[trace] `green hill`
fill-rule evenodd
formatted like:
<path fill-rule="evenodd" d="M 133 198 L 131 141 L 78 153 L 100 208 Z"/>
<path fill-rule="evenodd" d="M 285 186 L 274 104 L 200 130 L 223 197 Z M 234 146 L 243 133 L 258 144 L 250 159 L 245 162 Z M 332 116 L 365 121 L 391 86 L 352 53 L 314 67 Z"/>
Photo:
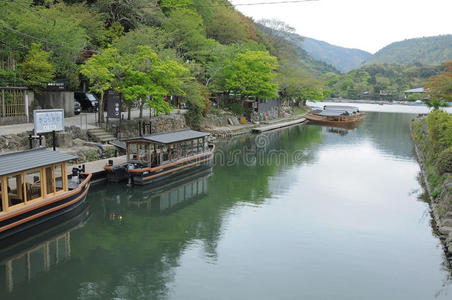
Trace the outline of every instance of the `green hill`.
<path fill-rule="evenodd" d="M 370 53 L 362 50 L 346 48 L 333 45 L 325 42 L 310 38 L 304 37 L 302 41 L 300 41 L 300 36 L 294 34 L 291 38 L 295 41 L 313 57 L 333 66 L 342 72 L 346 72 L 359 67 L 372 55 Z"/>
<path fill-rule="evenodd" d="M 366 64 L 387 63 L 394 63 L 405 64 L 420 63 L 426 65 L 439 65 L 449 60 L 452 60 L 452 35 L 442 35 L 438 36 L 409 39 L 393 43 L 385 47 L 372 56 L 367 60 Z"/>

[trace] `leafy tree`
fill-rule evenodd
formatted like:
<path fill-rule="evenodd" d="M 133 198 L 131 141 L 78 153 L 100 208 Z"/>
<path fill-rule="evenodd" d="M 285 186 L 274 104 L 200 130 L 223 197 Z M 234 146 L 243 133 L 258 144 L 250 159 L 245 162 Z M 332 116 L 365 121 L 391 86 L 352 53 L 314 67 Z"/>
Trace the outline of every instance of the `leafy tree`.
<path fill-rule="evenodd" d="M 88 78 L 91 84 L 90 91 L 101 94 L 99 105 L 99 121 L 104 123 L 104 92 L 110 89 L 118 87 L 116 82 L 118 75 L 124 69 L 121 63 L 121 57 L 117 49 L 113 48 L 109 48 L 99 54 L 92 56 L 81 68 L 81 73 Z"/>
<path fill-rule="evenodd" d="M 186 60 L 192 61 L 193 60 L 202 64 L 206 63 L 208 61 L 211 54 L 211 49 L 216 46 L 217 42 L 214 40 L 206 38 L 206 31 L 205 26 L 201 17 L 196 11 L 181 8 L 171 11 L 167 20 L 163 25 L 164 28 L 168 33 L 172 42 L 171 46 L 175 48 L 178 54 Z"/>
<path fill-rule="evenodd" d="M 438 75 L 431 77 L 425 85 L 426 90 L 428 94 L 429 94 L 431 98 L 431 103 L 435 99 L 439 100 L 437 102 L 441 101 L 448 102 L 452 102 L 452 61 L 449 61 L 443 64 L 444 69 L 445 70 Z"/>
<path fill-rule="evenodd" d="M 53 79 L 55 73 L 55 69 L 49 61 L 50 53 L 45 51 L 41 50 L 41 44 L 33 43 L 30 50 L 26 56 L 24 61 L 20 68 L 25 75 L 26 84 L 31 87 L 36 91 L 38 91 L 42 88 L 46 86 L 47 83 Z"/>
<path fill-rule="evenodd" d="M 279 72 L 277 78 L 282 95 L 284 98 L 289 99 L 294 98 L 298 104 L 306 105 L 306 100 L 323 100 L 323 87 L 321 81 L 310 77 L 306 69 L 305 69 L 299 65 L 291 63 L 290 61 L 285 61 L 280 64 Z"/>
<path fill-rule="evenodd" d="M 176 61 L 169 58 L 161 58 L 148 46 L 138 46 L 135 53 L 124 56 L 122 64 L 123 68 L 122 76 L 118 81 L 121 86 L 120 90 L 124 98 L 129 104 L 140 99 L 140 117 L 142 117 L 143 105 L 145 101 L 157 114 L 164 112 L 169 113 L 171 108 L 165 100 L 166 96 L 174 94 L 182 94 L 182 88 L 184 77 L 189 73 L 187 69 Z M 130 118 L 130 109 L 129 111 L 129 120 Z"/>
<path fill-rule="evenodd" d="M 276 75 L 274 72 L 278 66 L 277 58 L 264 51 L 254 51 L 248 50 L 243 53 L 239 53 L 231 63 L 225 73 L 225 90 L 229 90 L 244 97 L 268 98 L 277 97 L 278 95 L 278 85 L 274 81 Z"/>
<path fill-rule="evenodd" d="M 239 43 L 247 40 L 249 36 L 249 30 L 248 26 L 245 22 L 244 18 L 236 11 L 231 7 L 221 6 L 215 7 L 215 16 L 207 28 L 207 36 L 216 40 L 223 44 Z"/>

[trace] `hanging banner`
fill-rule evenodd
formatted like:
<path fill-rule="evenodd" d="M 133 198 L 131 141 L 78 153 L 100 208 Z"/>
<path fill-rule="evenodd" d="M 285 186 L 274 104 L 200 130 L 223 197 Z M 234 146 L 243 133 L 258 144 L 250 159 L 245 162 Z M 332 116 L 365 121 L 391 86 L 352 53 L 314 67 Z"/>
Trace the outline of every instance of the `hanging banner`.
<path fill-rule="evenodd" d="M 106 94 L 107 106 L 107 118 L 120 118 L 121 116 L 121 94 L 113 90 L 109 90 Z"/>

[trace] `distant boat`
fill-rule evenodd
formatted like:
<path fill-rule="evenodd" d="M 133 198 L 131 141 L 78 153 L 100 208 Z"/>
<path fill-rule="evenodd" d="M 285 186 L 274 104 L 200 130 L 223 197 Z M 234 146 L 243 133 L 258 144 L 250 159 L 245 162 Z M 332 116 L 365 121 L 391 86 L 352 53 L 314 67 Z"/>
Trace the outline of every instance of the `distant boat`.
<path fill-rule="evenodd" d="M 313 122 L 318 123 L 329 125 L 352 125 L 356 124 L 364 119 L 366 115 L 360 112 L 358 107 L 350 106 L 329 105 L 325 105 L 322 110 L 315 110 L 310 114 L 306 116 L 306 119 Z"/>

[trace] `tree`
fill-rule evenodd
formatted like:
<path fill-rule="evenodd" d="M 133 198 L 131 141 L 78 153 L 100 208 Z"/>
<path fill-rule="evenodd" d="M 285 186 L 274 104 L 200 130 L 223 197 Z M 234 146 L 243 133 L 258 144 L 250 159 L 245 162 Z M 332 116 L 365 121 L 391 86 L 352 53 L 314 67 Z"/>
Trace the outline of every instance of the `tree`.
<path fill-rule="evenodd" d="M 99 54 L 92 56 L 81 68 L 80 72 L 88 78 L 91 84 L 90 91 L 101 94 L 98 113 L 100 122 L 104 122 L 104 92 L 110 89 L 116 87 L 115 82 L 123 68 L 121 65 L 121 58 L 117 49 L 113 48 L 109 48 Z"/>
<path fill-rule="evenodd" d="M 177 62 L 169 58 L 161 58 L 148 46 L 138 46 L 136 53 L 126 56 L 123 63 L 124 69 L 123 76 L 120 81 L 122 94 L 129 103 L 140 99 L 140 117 L 142 117 L 142 112 L 144 101 L 157 113 L 169 113 L 171 109 L 170 105 L 165 100 L 166 96 L 176 94 L 183 94 L 182 87 L 184 78 L 188 73 L 188 69 Z"/>
<path fill-rule="evenodd" d="M 323 86 L 320 80 L 312 78 L 306 69 L 297 64 L 290 61 L 283 61 L 280 65 L 277 77 L 279 85 L 283 98 L 289 99 L 294 98 L 297 102 L 299 104 L 305 105 L 307 100 L 323 100 Z"/>
<path fill-rule="evenodd" d="M 239 43 L 244 41 L 248 39 L 249 35 L 249 30 L 248 26 L 245 22 L 245 18 L 241 16 L 238 12 L 231 7 L 221 6 L 215 7 L 215 16 L 207 28 L 207 33 L 208 37 L 212 38 L 218 41 L 223 44 Z"/>
<path fill-rule="evenodd" d="M 254 51 L 248 50 L 243 53 L 239 53 L 234 59 L 225 72 L 225 90 L 233 91 L 236 94 L 240 94 L 242 98 L 246 97 L 267 98 L 278 97 L 278 85 L 274 82 L 275 76 L 274 71 L 278 68 L 278 63 L 276 57 L 272 56 L 266 51 Z"/>
<path fill-rule="evenodd" d="M 432 101 L 433 99 L 437 99 L 439 101 L 448 102 L 452 102 L 452 61 L 449 61 L 443 64 L 444 69 L 445 70 L 438 75 L 431 77 L 425 85 L 425 88 Z"/>
<path fill-rule="evenodd" d="M 46 86 L 46 84 L 54 78 L 55 73 L 55 69 L 49 61 L 50 53 L 45 51 L 41 50 L 41 44 L 33 43 L 30 50 L 26 56 L 24 61 L 20 68 L 20 69 L 25 75 L 26 84 L 31 87 L 36 91 L 38 91 L 42 88 Z"/>

